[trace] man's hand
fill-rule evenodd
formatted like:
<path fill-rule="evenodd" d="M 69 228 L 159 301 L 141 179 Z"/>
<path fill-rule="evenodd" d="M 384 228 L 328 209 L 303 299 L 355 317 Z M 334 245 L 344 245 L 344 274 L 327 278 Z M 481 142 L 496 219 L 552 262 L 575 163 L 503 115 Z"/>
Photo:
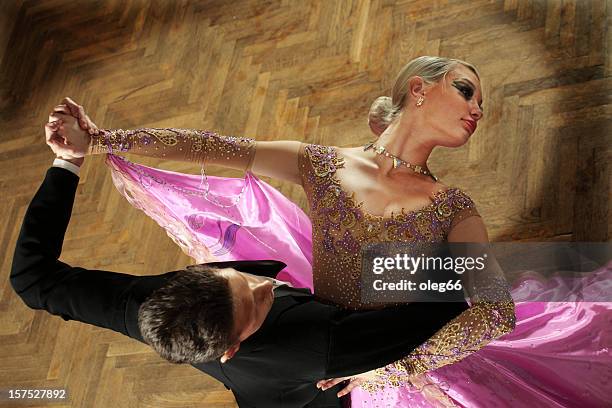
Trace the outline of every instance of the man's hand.
<path fill-rule="evenodd" d="M 77 119 L 69 115 L 53 113 L 49 117 L 49 121 L 45 126 L 45 130 L 46 142 L 57 157 L 65 159 L 72 159 L 81 158 L 86 155 L 90 142 L 90 135 L 78 126 Z"/>
<path fill-rule="evenodd" d="M 339 398 L 351 392 L 355 388 L 367 382 L 376 380 L 377 376 L 374 370 L 371 371 L 350 377 L 336 378 L 318 381 L 316 385 L 318 389 L 319 388 L 323 391 L 332 387 L 344 381 L 348 380 L 348 384 L 337 395 Z"/>

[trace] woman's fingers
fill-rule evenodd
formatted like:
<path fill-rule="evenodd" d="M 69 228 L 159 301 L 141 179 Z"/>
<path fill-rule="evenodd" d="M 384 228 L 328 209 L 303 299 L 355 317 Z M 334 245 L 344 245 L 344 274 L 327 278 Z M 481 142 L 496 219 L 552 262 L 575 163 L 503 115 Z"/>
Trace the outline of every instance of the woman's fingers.
<path fill-rule="evenodd" d="M 67 106 L 73 116 L 78 119 L 79 126 L 84 130 L 88 130 L 90 134 L 98 134 L 99 132 L 97 127 L 86 114 L 83 107 L 79 105 L 69 97 L 65 97 L 62 101 L 62 104 Z"/>
<path fill-rule="evenodd" d="M 321 380 L 317 382 L 316 386 L 322 390 L 326 390 L 344 381 L 349 380 L 347 384 L 341 391 L 337 393 L 337 397 L 339 398 L 351 392 L 355 388 L 359 386 L 366 381 L 362 378 L 356 377 L 353 378 L 349 377 L 342 378 L 338 378 Z"/>
<path fill-rule="evenodd" d="M 66 106 L 70 112 L 71 115 L 76 118 L 80 126 L 83 130 L 87 130 L 88 126 L 87 122 L 84 118 L 85 114 L 84 113 L 83 107 L 79 105 L 70 98 L 67 97 L 62 100 L 62 105 Z"/>
<path fill-rule="evenodd" d="M 62 104 L 67 106 L 71 113 L 71 115 L 78 119 L 82 118 L 81 117 L 81 111 L 83 111 L 83 107 L 79 105 L 70 98 L 66 97 L 62 100 Z"/>
<path fill-rule="evenodd" d="M 59 104 L 54 109 L 54 113 L 60 113 L 72 116 L 76 118 L 79 123 L 79 127 L 87 131 L 91 135 L 99 133 L 97 127 L 85 113 L 83 120 L 82 115 L 82 108 L 77 105 L 71 110 L 67 104 Z M 77 116 L 73 115 L 72 111 L 75 111 Z M 81 119 L 78 117 L 81 116 Z M 83 123 L 85 124 L 83 127 Z"/>
<path fill-rule="evenodd" d="M 71 115 L 71 111 L 69 109 L 65 104 L 60 104 L 62 105 L 59 105 L 54 108 L 54 112 L 57 112 L 69 115 Z"/>
<path fill-rule="evenodd" d="M 338 378 L 323 380 L 317 382 L 317 387 L 323 390 L 329 389 L 330 388 L 346 380 L 349 377 L 346 377 L 342 378 Z"/>
<path fill-rule="evenodd" d="M 364 381 L 363 379 L 358 378 L 350 381 L 345 388 L 344 387 L 341 391 L 337 393 L 337 397 L 339 398 L 349 393 L 355 388 L 361 385 Z"/>
<path fill-rule="evenodd" d="M 334 379 L 325 379 L 317 382 L 316 386 L 321 389 L 325 389 L 324 387 Z"/>
<path fill-rule="evenodd" d="M 60 120 L 61 120 L 63 125 L 64 124 L 70 123 L 71 117 L 71 115 L 58 112 L 52 112 L 49 116 L 49 122 L 52 122 Z"/>

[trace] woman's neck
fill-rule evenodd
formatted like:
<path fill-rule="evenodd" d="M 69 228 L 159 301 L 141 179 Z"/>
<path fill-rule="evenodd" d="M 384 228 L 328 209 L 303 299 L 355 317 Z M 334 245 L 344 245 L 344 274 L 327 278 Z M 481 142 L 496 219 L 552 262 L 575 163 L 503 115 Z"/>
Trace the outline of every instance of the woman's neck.
<path fill-rule="evenodd" d="M 400 127 L 400 120 L 397 120 L 384 131 L 376 142 L 377 146 L 384 146 L 387 152 L 411 164 L 420 166 L 427 169 L 426 164 L 434 146 L 426 142 L 423 135 L 416 132 L 414 127 L 404 124 Z M 383 176 L 389 176 L 397 174 L 410 173 L 414 175 L 429 178 L 429 176 L 420 175 L 403 166 L 393 169 L 393 160 L 381 155 L 376 155 L 375 159 Z"/>

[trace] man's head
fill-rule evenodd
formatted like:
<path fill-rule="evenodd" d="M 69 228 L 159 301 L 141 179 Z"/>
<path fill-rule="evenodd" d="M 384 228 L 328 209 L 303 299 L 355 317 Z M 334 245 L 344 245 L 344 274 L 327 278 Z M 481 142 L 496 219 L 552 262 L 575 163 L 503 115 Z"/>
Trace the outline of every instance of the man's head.
<path fill-rule="evenodd" d="M 262 278 L 239 272 L 231 268 L 218 269 L 203 265 L 193 265 L 179 272 L 165 285 L 151 294 L 141 306 L 139 312 L 139 327 L 144 340 L 156 350 L 164 358 L 175 363 L 198 363 L 210 361 L 221 357 L 222 362 L 229 359 L 238 351 L 240 343 L 260 328 L 272 305 L 274 298 L 271 282 Z"/>

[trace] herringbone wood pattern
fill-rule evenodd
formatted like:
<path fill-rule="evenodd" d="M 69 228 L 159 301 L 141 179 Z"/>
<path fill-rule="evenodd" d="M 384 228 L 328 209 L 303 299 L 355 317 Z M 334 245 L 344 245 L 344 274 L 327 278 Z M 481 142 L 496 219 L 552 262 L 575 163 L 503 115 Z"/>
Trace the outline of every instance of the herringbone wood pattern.
<path fill-rule="evenodd" d="M 168 364 L 142 344 L 114 333 L 28 309 L 12 291 L 8 278 L 15 241 L 27 205 L 53 158 L 44 142 L 43 127 L 50 110 L 66 95 L 83 104 L 99 126 L 110 128 L 159 127 L 209 128 L 227 134 L 251 136 L 261 140 L 294 139 L 325 144 L 358 145 L 372 139 L 365 119 L 371 101 L 390 90 L 395 75 L 404 64 L 418 55 L 440 55 L 469 60 L 481 70 L 486 112 L 476 135 L 461 149 L 436 149 L 430 162 L 432 170 L 447 184 L 460 186 L 475 199 L 493 240 L 554 240 L 605 241 L 610 239 L 611 91 L 609 41 L 610 0 L 493 0 L 255 1 L 123 1 L 16 0 L 1 3 L 0 47 L 3 51 L 1 69 L 0 198 L 2 262 L 0 288 L 0 388 L 68 388 L 71 400 L 64 407 L 235 407 L 233 396 L 218 383 L 190 367 Z M 70 264 L 137 274 L 157 274 L 192 263 L 152 220 L 130 206 L 115 190 L 100 156 L 86 159 L 62 259 Z M 195 165 L 130 157 L 142 163 L 184 172 L 198 172 Z M 303 193 L 295 186 L 271 183 L 306 208 Z M 238 175 L 234 172 L 215 168 L 214 174 Z M 45 403 L 25 403 L 18 406 L 49 406 Z"/>

